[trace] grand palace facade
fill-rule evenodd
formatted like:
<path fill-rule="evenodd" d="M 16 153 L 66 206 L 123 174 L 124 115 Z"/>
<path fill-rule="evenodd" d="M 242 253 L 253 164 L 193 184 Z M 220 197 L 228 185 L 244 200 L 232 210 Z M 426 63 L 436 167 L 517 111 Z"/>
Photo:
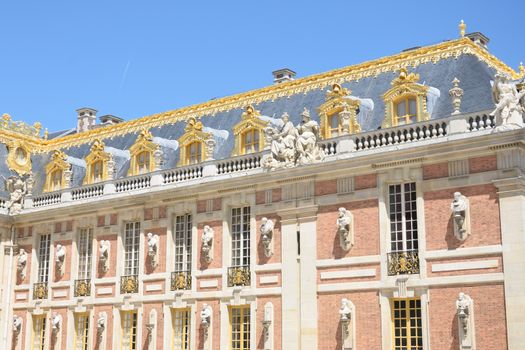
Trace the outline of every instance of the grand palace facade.
<path fill-rule="evenodd" d="M 404 51 L 399 54 L 300 79 L 289 68 L 274 72 L 275 85 L 129 121 L 106 114 L 97 122 L 96 109 L 79 108 L 76 128 L 53 133 L 43 132 L 40 124 L 25 125 L 4 114 L 0 122 L 0 173 L 5 179 L 5 190 L 0 193 L 1 348 L 16 350 L 123 349 L 340 350 L 444 350 L 488 350 L 521 349 L 525 346 L 525 123 L 525 68 L 514 71 L 488 52 L 488 39 L 481 33 L 465 34 L 462 24 L 460 38 Z"/>

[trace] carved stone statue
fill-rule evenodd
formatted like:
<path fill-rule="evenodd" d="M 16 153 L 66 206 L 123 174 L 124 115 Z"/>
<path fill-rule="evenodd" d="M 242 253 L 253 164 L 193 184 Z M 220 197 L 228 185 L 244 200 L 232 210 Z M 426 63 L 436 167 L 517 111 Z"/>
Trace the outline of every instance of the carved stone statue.
<path fill-rule="evenodd" d="M 468 201 L 466 197 L 459 192 L 454 192 L 454 199 L 451 204 L 451 208 L 454 220 L 454 232 L 456 237 L 460 240 L 465 240 L 468 235 L 467 224 Z"/>
<path fill-rule="evenodd" d="M 469 296 L 462 292 L 460 292 L 457 300 L 456 301 L 456 306 L 459 323 L 463 330 L 464 334 L 468 333 L 469 322 L 469 318 L 471 311 L 472 300 Z"/>
<path fill-rule="evenodd" d="M 150 232 L 147 234 L 148 254 L 150 256 L 155 256 L 157 253 L 158 248 L 159 236 Z"/>
<path fill-rule="evenodd" d="M 153 156 L 154 154 L 154 163 L 155 165 L 154 170 L 160 170 L 163 163 L 163 152 L 161 148 L 159 147 L 154 151 Z"/>
<path fill-rule="evenodd" d="M 205 225 L 203 229 L 202 240 L 202 252 L 206 262 L 210 263 L 213 259 L 213 245 L 214 231 L 210 226 L 206 225 Z"/>
<path fill-rule="evenodd" d="M 208 304 L 203 304 L 200 314 L 201 318 L 201 325 L 207 329 L 209 326 L 211 322 L 212 309 L 211 308 Z"/>
<path fill-rule="evenodd" d="M 283 126 L 278 130 L 271 126 L 266 127 L 265 132 L 267 142 L 271 141 L 270 154 L 265 156 L 262 160 L 262 166 L 268 170 L 274 170 L 280 168 L 287 168 L 292 167 L 298 164 L 307 164 L 322 161 L 325 156 L 324 152 L 319 145 L 319 126 L 317 122 L 310 119 L 310 112 L 305 108 L 302 114 L 302 122 L 295 128 L 289 118 L 287 112 L 282 115 Z"/>
<path fill-rule="evenodd" d="M 19 177 L 14 176 L 10 176 L 5 182 L 5 186 L 6 190 L 10 193 L 10 198 L 6 203 L 6 207 L 11 215 L 15 214 L 19 214 L 23 208 L 23 199 L 27 192 L 26 183 Z"/>
<path fill-rule="evenodd" d="M 109 240 L 101 240 L 99 246 L 99 251 L 100 255 L 99 257 L 100 261 L 103 266 L 104 273 L 105 272 L 107 272 L 109 268 L 109 256 L 110 244 Z"/>
<path fill-rule="evenodd" d="M 97 325 L 97 342 L 101 342 L 103 338 L 103 336 L 106 326 L 107 315 L 106 312 L 101 312 L 98 314 Z"/>
<path fill-rule="evenodd" d="M 490 115 L 495 117 L 496 125 L 495 132 L 521 128 L 524 126 L 523 118 L 525 110 L 525 103 L 523 99 L 525 95 L 525 90 L 518 92 L 515 83 L 511 82 L 508 77 L 502 74 L 496 74 L 492 89 L 493 97 L 496 107 L 494 111 Z"/>
<path fill-rule="evenodd" d="M 216 143 L 216 141 L 212 138 L 208 138 L 205 142 L 206 147 L 205 148 L 205 160 L 213 160 L 214 158 L 214 154 Z"/>
<path fill-rule="evenodd" d="M 14 315 L 13 318 L 13 333 L 14 331 L 16 338 L 20 334 L 22 326 L 23 319 L 19 316 L 18 315 Z"/>
<path fill-rule="evenodd" d="M 321 161 L 323 160 L 325 156 L 324 151 L 320 148 L 318 143 L 319 139 L 319 127 L 318 123 L 310 118 L 310 112 L 305 108 L 302 114 L 302 122 L 297 127 L 297 129 L 299 136 L 296 143 L 298 152 L 297 160 L 298 164 L 306 164 Z"/>
<path fill-rule="evenodd" d="M 273 254 L 273 250 L 271 245 L 273 237 L 274 223 L 272 220 L 268 219 L 264 216 L 261 220 L 260 233 L 261 231 L 261 239 L 264 246 L 265 252 L 265 256 L 270 258 Z"/>
<path fill-rule="evenodd" d="M 340 244 L 343 249 L 347 251 L 351 249 L 354 243 L 353 230 L 353 217 L 350 211 L 341 206 L 338 211 L 338 217 L 336 221 L 337 226 L 340 239 Z"/>
<path fill-rule="evenodd" d="M 55 257 L 55 261 L 57 268 L 58 272 L 62 275 L 64 272 L 63 270 L 66 253 L 66 249 L 63 245 L 59 244 L 57 244 L 56 248 Z"/>
<path fill-rule="evenodd" d="M 57 333 L 60 331 L 61 327 L 62 319 L 61 315 L 55 312 L 52 315 L 51 319 L 52 329 L 53 333 Z"/>
<path fill-rule="evenodd" d="M 32 192 L 34 184 L 34 179 L 32 171 L 31 170 L 28 174 L 28 175 L 25 182 L 26 184 L 26 195 L 32 195 Z"/>
<path fill-rule="evenodd" d="M 23 280 L 25 277 L 25 270 L 27 263 L 27 255 L 26 251 L 22 248 L 19 253 L 17 260 L 17 270 L 20 275 L 20 276 Z"/>
<path fill-rule="evenodd" d="M 344 297 L 341 301 L 341 306 L 339 310 L 340 318 L 341 321 L 345 322 L 350 321 L 351 317 L 351 309 L 349 304 L 349 300 L 345 298 Z"/>

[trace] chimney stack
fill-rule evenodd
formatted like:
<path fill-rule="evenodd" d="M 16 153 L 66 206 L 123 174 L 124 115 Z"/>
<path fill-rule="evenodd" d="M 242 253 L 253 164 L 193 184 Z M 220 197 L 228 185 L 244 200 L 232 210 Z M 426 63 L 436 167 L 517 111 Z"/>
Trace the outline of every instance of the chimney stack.
<path fill-rule="evenodd" d="M 100 123 L 105 126 L 108 125 L 112 125 L 117 124 L 123 122 L 123 119 L 113 115 L 104 115 L 99 117 Z"/>
<path fill-rule="evenodd" d="M 487 50 L 488 50 L 488 44 L 490 40 L 490 39 L 483 34 L 479 32 L 474 32 L 472 33 L 466 34 L 465 36 L 470 39 L 475 43 L 481 47 Z"/>
<path fill-rule="evenodd" d="M 296 72 L 292 71 L 292 70 L 287 68 L 283 68 L 272 72 L 272 73 L 274 77 L 274 84 L 279 84 L 285 82 L 292 81 L 296 75 Z"/>
<path fill-rule="evenodd" d="M 77 132 L 82 132 L 90 130 L 94 128 L 96 123 L 96 116 L 97 110 L 90 108 L 81 108 L 76 110 L 77 112 Z"/>

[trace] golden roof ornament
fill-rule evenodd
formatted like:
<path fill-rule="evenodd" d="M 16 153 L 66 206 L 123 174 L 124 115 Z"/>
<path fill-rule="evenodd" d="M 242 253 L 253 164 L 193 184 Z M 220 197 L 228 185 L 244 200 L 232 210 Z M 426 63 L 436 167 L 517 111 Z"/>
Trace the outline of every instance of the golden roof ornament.
<path fill-rule="evenodd" d="M 400 85 L 408 83 L 416 83 L 418 82 L 420 77 L 419 74 L 411 73 L 409 74 L 406 68 L 401 68 L 399 72 L 399 76 L 392 81 L 392 85 Z"/>
<path fill-rule="evenodd" d="M 520 64 L 518 68 L 519 68 L 519 74 L 522 76 L 520 77 L 525 77 L 525 65 L 524 67 L 523 62 L 520 62 Z"/>
<path fill-rule="evenodd" d="M 139 134 L 138 139 L 139 140 L 144 140 L 151 141 L 153 139 L 153 135 L 152 134 L 149 130 L 145 129 L 142 129 Z"/>
<path fill-rule="evenodd" d="M 67 157 L 65 153 L 59 150 L 54 150 L 51 159 L 53 160 L 51 161 L 61 160 L 66 161 L 67 159 Z"/>
<path fill-rule="evenodd" d="M 459 25 L 461 39 L 462 38 L 465 36 L 466 29 L 466 25 L 462 19 Z"/>
<path fill-rule="evenodd" d="M 190 117 L 185 128 L 185 132 L 190 132 L 194 130 L 196 130 L 201 131 L 203 127 L 202 122 L 198 121 L 197 121 L 195 117 Z"/>
<path fill-rule="evenodd" d="M 96 139 L 93 144 L 91 148 L 91 151 L 92 153 L 97 152 L 103 152 L 104 150 L 105 145 L 104 144 L 101 140 L 97 139 Z"/>
<path fill-rule="evenodd" d="M 256 117 L 261 115 L 259 111 L 255 109 L 252 105 L 248 105 L 246 108 L 246 110 L 242 113 L 241 117 L 243 120 L 246 119 L 251 119 L 256 118 Z"/>
<path fill-rule="evenodd" d="M 352 93 L 349 89 L 343 88 L 340 84 L 336 83 L 332 85 L 332 89 L 327 92 L 326 96 L 326 100 L 334 99 L 335 98 L 348 96 Z"/>

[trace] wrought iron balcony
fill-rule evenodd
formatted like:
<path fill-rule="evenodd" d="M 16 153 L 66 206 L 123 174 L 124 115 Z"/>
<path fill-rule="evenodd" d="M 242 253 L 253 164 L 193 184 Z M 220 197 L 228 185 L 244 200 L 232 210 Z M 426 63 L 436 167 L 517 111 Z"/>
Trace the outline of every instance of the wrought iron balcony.
<path fill-rule="evenodd" d="M 138 275 L 128 275 L 126 276 L 121 276 L 120 281 L 120 294 L 138 293 L 139 283 L 138 279 Z"/>
<path fill-rule="evenodd" d="M 250 266 L 237 266 L 235 267 L 228 267 L 228 287 L 239 286 L 249 286 L 251 282 Z"/>
<path fill-rule="evenodd" d="M 77 297 L 90 296 L 91 294 L 91 280 L 89 279 L 79 279 L 74 281 L 74 296 Z"/>
<path fill-rule="evenodd" d="M 420 270 L 419 263 L 419 257 L 417 249 L 412 251 L 408 251 L 392 252 L 387 254 L 388 274 L 390 276 L 404 274 L 419 274 Z"/>
<path fill-rule="evenodd" d="M 33 298 L 34 300 L 38 300 L 47 299 L 48 295 L 48 286 L 47 282 L 43 282 L 39 283 L 34 283 L 33 286 Z"/>
<path fill-rule="evenodd" d="M 187 290 L 191 289 L 192 283 L 191 276 L 191 272 L 189 271 L 180 271 L 176 272 L 172 272 L 171 275 L 171 281 L 170 285 L 171 287 L 171 291 L 180 290 Z"/>

